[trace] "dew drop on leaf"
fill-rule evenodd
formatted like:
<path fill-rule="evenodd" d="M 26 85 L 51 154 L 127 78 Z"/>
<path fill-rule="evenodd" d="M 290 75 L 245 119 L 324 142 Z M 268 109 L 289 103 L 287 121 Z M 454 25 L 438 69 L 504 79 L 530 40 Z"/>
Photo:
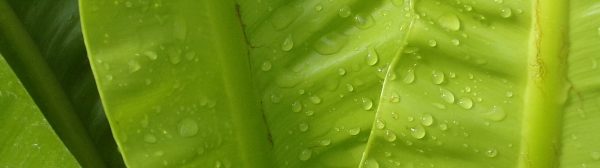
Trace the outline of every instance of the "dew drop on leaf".
<path fill-rule="evenodd" d="M 319 96 L 312 96 L 308 99 L 314 104 L 320 104 L 322 100 L 321 99 Z"/>
<path fill-rule="evenodd" d="M 346 45 L 347 41 L 347 37 L 342 34 L 334 32 L 335 33 L 330 33 L 326 35 L 325 35 L 318 40 L 314 42 L 314 45 L 312 45 L 313 49 L 318 53 L 324 55 L 329 55 L 334 54 L 338 52 Z"/>
<path fill-rule="evenodd" d="M 440 130 L 444 131 L 448 129 L 448 125 L 444 123 L 443 123 L 439 125 Z"/>
<path fill-rule="evenodd" d="M 428 42 L 428 46 L 432 47 L 436 47 L 437 45 L 437 41 L 435 40 L 429 40 Z"/>
<path fill-rule="evenodd" d="M 291 104 L 291 108 L 293 112 L 300 112 L 302 109 L 302 103 L 298 101 L 296 101 Z"/>
<path fill-rule="evenodd" d="M 146 134 L 145 136 L 144 134 L 144 141 L 148 143 L 156 143 L 157 139 L 154 135 L 150 134 Z"/>
<path fill-rule="evenodd" d="M 445 76 L 443 72 L 437 71 L 433 71 L 432 74 L 432 81 L 433 83 L 438 85 L 443 83 L 445 79 Z"/>
<path fill-rule="evenodd" d="M 489 119 L 493 121 L 501 121 L 505 119 L 506 118 L 506 114 L 504 110 L 501 106 L 493 106 L 491 110 L 487 113 L 486 112 L 486 117 Z"/>
<path fill-rule="evenodd" d="M 362 108 L 365 110 L 371 110 L 373 107 L 373 101 L 369 98 L 363 97 L 362 100 Z"/>
<path fill-rule="evenodd" d="M 352 128 L 348 130 L 348 134 L 352 135 L 355 136 L 353 135 L 358 135 L 360 133 L 361 129 L 358 127 L 356 128 Z"/>
<path fill-rule="evenodd" d="M 308 131 L 309 127 L 310 126 L 306 123 L 300 123 L 298 126 L 298 127 L 301 132 L 305 132 Z"/>
<path fill-rule="evenodd" d="M 400 97 L 398 93 L 396 92 L 392 92 L 390 98 L 390 102 L 392 103 L 396 103 L 400 102 Z"/>
<path fill-rule="evenodd" d="M 385 124 L 382 120 L 378 119 L 376 119 L 376 121 L 375 125 L 377 129 L 381 129 L 380 130 L 385 128 Z"/>
<path fill-rule="evenodd" d="M 360 13 L 354 16 L 354 22 L 356 27 L 360 29 L 367 29 L 375 25 L 375 21 L 373 17 L 369 14 Z"/>
<path fill-rule="evenodd" d="M 397 138 L 396 134 L 389 130 L 386 130 L 385 135 L 385 139 L 389 142 L 394 142 Z"/>
<path fill-rule="evenodd" d="M 417 139 L 421 139 L 425 137 L 426 133 L 425 128 L 420 125 L 416 125 L 418 126 L 412 127 L 410 128 L 410 132 L 411 136 L 412 136 Z"/>
<path fill-rule="evenodd" d="M 142 55 L 145 55 L 148 59 L 152 60 L 156 60 L 158 58 L 158 54 L 156 52 L 152 51 L 146 51 L 142 53 L 144 54 Z"/>
<path fill-rule="evenodd" d="M 434 122 L 433 116 L 430 114 L 424 114 L 421 118 L 421 124 L 424 126 L 431 126 Z"/>
<path fill-rule="evenodd" d="M 498 155 L 498 151 L 495 149 L 487 149 L 489 150 L 485 151 L 485 155 L 488 157 L 492 158 L 497 156 Z"/>
<path fill-rule="evenodd" d="M 440 87 L 441 96 L 442 100 L 443 100 L 448 103 L 453 104 L 455 100 L 454 95 L 453 93 L 448 90 L 441 88 Z"/>
<path fill-rule="evenodd" d="M 298 160 L 305 161 L 306 161 L 310 159 L 312 155 L 312 150 L 308 149 L 303 149 L 300 153 L 298 157 L 300 159 Z"/>
<path fill-rule="evenodd" d="M 404 0 L 392 0 L 392 4 L 397 7 L 402 7 L 404 3 Z"/>
<path fill-rule="evenodd" d="M 364 167 L 367 168 L 379 168 L 379 164 L 378 161 L 372 158 L 368 159 L 367 159 L 364 164 Z"/>
<path fill-rule="evenodd" d="M 189 137 L 193 136 L 197 134 L 199 129 L 198 126 L 197 122 L 195 120 L 187 118 L 180 121 L 178 125 L 178 128 L 180 136 L 185 137 Z"/>
<path fill-rule="evenodd" d="M 369 47 L 368 52 L 368 53 L 365 60 L 367 64 L 368 65 L 373 66 L 378 63 L 379 59 L 378 53 L 377 52 L 373 47 Z"/>
<path fill-rule="evenodd" d="M 410 68 L 412 69 L 407 70 L 407 72 L 403 79 L 403 82 L 407 84 L 410 84 L 414 82 L 415 78 L 415 76 L 414 69 Z"/>
<path fill-rule="evenodd" d="M 284 51 L 290 51 L 294 46 L 293 38 L 291 34 L 287 36 L 284 40 L 281 45 L 281 50 Z"/>
<path fill-rule="evenodd" d="M 593 160 L 600 160 L 600 152 L 591 152 L 590 155 L 591 156 Z"/>
<path fill-rule="evenodd" d="M 453 39 L 452 38 L 451 43 L 456 46 L 460 45 L 460 41 L 457 39 Z"/>
<path fill-rule="evenodd" d="M 460 28 L 460 21 L 456 15 L 449 13 L 441 16 L 438 20 L 439 25 L 444 28 L 448 30 L 454 31 L 458 31 Z"/>
<path fill-rule="evenodd" d="M 338 75 L 343 76 L 346 74 L 346 70 L 343 68 L 339 68 L 338 71 Z"/>
<path fill-rule="evenodd" d="M 329 139 L 324 139 L 320 141 L 319 140 L 319 144 L 322 146 L 327 146 L 331 144 L 331 140 Z"/>
<path fill-rule="evenodd" d="M 352 11 L 351 13 L 351 8 L 348 6 L 345 6 L 341 7 L 338 11 L 338 15 L 343 18 L 345 18 L 351 15 Z"/>
<path fill-rule="evenodd" d="M 471 98 L 468 98 L 464 97 L 466 98 L 460 98 L 458 102 L 458 105 L 465 109 L 471 109 L 473 105 L 473 102 Z"/>
<path fill-rule="evenodd" d="M 500 16 L 504 18 L 508 18 L 512 16 L 512 10 L 509 8 L 502 8 L 501 11 Z"/>
<path fill-rule="evenodd" d="M 267 61 L 263 62 L 261 66 L 261 70 L 267 72 L 265 71 L 269 71 L 272 67 L 272 63 L 270 61 Z"/>
<path fill-rule="evenodd" d="M 349 92 L 353 92 L 354 90 L 354 86 L 351 84 L 346 84 L 346 90 Z"/>

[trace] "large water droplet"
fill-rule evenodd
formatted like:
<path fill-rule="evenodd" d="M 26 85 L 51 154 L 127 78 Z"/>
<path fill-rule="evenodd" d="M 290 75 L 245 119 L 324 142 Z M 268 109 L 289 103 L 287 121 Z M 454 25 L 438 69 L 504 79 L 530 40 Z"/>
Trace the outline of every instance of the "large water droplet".
<path fill-rule="evenodd" d="M 455 102 L 454 94 L 448 90 L 441 88 L 440 87 L 441 98 L 446 102 L 451 104 Z"/>
<path fill-rule="evenodd" d="M 335 33 L 330 33 L 322 37 L 314 43 L 313 47 L 316 52 L 323 55 L 329 55 L 334 54 L 338 52 L 346 45 L 347 41 L 347 37 L 342 34 L 334 32 Z"/>
<path fill-rule="evenodd" d="M 364 13 L 360 13 L 356 15 L 355 14 L 354 20 L 355 26 L 360 29 L 367 29 L 375 25 L 375 21 L 371 15 L 369 14 Z"/>
<path fill-rule="evenodd" d="M 294 44 L 292 35 L 291 34 L 287 36 L 284 40 L 281 45 L 281 50 L 285 51 L 289 51 L 293 48 Z"/>
<path fill-rule="evenodd" d="M 449 13 L 441 16 L 438 20 L 439 25 L 444 28 L 448 30 L 454 31 L 458 31 L 460 28 L 460 21 L 456 15 Z"/>
<path fill-rule="evenodd" d="M 433 124 L 434 120 L 432 115 L 430 114 L 424 114 L 421 118 L 421 124 L 425 126 L 431 126 Z"/>
<path fill-rule="evenodd" d="M 311 158 L 312 154 L 312 150 L 308 149 L 303 149 L 298 156 L 299 160 L 304 161 L 309 160 Z"/>
<path fill-rule="evenodd" d="M 473 105 L 473 102 L 471 98 L 470 98 L 464 97 L 466 98 L 460 98 L 458 102 L 458 105 L 465 109 L 471 109 Z"/>
<path fill-rule="evenodd" d="M 291 104 L 291 108 L 293 112 L 300 112 L 302 109 L 302 103 L 298 101 L 296 101 Z"/>
<path fill-rule="evenodd" d="M 443 83 L 445 79 L 445 76 L 443 72 L 437 71 L 433 71 L 432 74 L 432 81 L 434 84 L 438 84 L 438 85 Z"/>
<path fill-rule="evenodd" d="M 371 110 L 373 107 L 373 101 L 369 98 L 363 97 L 362 100 L 362 108 L 365 110 Z"/>
<path fill-rule="evenodd" d="M 189 137 L 193 136 L 197 134 L 199 129 L 198 126 L 198 125 L 195 120 L 191 119 L 187 118 L 189 119 L 184 119 L 179 122 L 178 127 L 179 132 L 180 136 L 185 137 Z"/>
<path fill-rule="evenodd" d="M 378 63 L 379 57 L 377 52 L 373 47 L 369 47 L 368 52 L 368 53 L 365 60 L 367 64 L 368 65 L 373 66 Z"/>
<path fill-rule="evenodd" d="M 426 133 L 425 128 L 420 125 L 416 125 L 418 126 L 412 127 L 410 128 L 410 132 L 411 136 L 412 136 L 417 139 L 421 139 L 425 137 Z"/>

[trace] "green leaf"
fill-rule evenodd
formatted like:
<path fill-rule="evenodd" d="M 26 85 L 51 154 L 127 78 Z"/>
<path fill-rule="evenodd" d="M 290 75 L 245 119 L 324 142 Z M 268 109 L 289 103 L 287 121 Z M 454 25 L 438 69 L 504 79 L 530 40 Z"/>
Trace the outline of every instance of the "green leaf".
<path fill-rule="evenodd" d="M 81 9 L 84 34 L 88 51 L 105 109 L 115 137 L 128 167 L 196 167 L 210 165 L 217 167 L 270 167 L 268 160 L 270 145 L 268 139 L 268 135 L 250 77 L 246 48 L 241 27 L 236 16 L 234 2 L 219 0 L 147 1 L 105 1 L 81 0 Z"/>
<path fill-rule="evenodd" d="M 3 82 L 0 82 L 0 108 L 2 111 L 0 114 L 0 135 L 4 135 L 0 140 L 1 147 L 0 150 L 0 166 L 23 167 L 80 167 L 75 159 L 69 152 L 52 129 L 21 83 L 5 61 L 4 57 L 0 54 L 0 78 Z"/>
<path fill-rule="evenodd" d="M 98 95 L 91 71 L 88 65 L 79 25 L 77 5 L 76 1 L 68 0 L 42 2 L 24 1 L 11 1 L 7 2 L 3 0 L 0 12 L 2 17 L 0 28 L 0 49 L 13 69 L 57 133 L 75 156 L 85 167 L 102 164 L 97 162 L 105 162 L 112 167 L 122 167 L 122 160 L 118 152 L 100 104 Z M 102 158 L 97 156 L 94 148 L 99 148 Z"/>

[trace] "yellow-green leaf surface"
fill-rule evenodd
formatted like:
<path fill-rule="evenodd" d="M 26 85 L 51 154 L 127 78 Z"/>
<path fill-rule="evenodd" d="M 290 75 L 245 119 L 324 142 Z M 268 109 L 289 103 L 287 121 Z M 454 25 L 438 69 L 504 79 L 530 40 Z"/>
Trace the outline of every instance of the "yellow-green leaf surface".
<path fill-rule="evenodd" d="M 221 0 L 135 1 L 121 1 L 81 0 L 80 5 L 84 34 L 91 62 L 106 112 L 114 134 L 127 166 L 136 167 L 269 167 L 269 141 L 259 104 L 259 99 L 255 95 L 250 77 L 248 59 L 241 26 L 237 17 L 234 1 Z"/>
<path fill-rule="evenodd" d="M 346 1 L 323 1 L 319 0 L 299 1 L 273 0 L 239 0 L 242 19 L 250 48 L 250 59 L 256 90 L 261 94 L 262 106 L 273 141 L 273 162 L 279 167 L 357 167 L 370 132 L 380 93 L 383 80 L 390 62 L 398 53 L 402 40 L 410 22 L 408 8 L 404 8 L 404 1 L 375 0 L 371 1 L 350 0 Z"/>
<path fill-rule="evenodd" d="M 3 135 L 0 139 L 0 167 L 65 167 L 79 167 L 79 165 L 73 156 L 54 132 L 32 99 L 26 91 L 21 83 L 6 62 L 3 56 L 0 54 L 0 94 L 0 135 Z"/>
<path fill-rule="evenodd" d="M 451 2 L 431 0 L 417 0 L 412 7 L 415 15 L 415 22 L 410 30 L 403 53 L 392 64 L 389 76 L 398 76 L 398 79 L 386 78 L 381 98 L 400 96 L 401 102 L 381 101 L 375 121 L 374 128 L 362 161 L 361 167 L 522 167 L 542 168 L 553 167 L 593 167 L 599 165 L 600 155 L 598 151 L 595 116 L 598 112 L 597 104 L 598 76 L 596 62 L 600 37 L 597 18 L 599 1 L 485 1 Z"/>

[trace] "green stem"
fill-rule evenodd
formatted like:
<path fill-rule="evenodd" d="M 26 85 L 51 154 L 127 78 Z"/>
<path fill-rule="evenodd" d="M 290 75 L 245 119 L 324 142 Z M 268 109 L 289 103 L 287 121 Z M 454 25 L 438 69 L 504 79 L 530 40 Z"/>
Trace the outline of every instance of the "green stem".
<path fill-rule="evenodd" d="M 531 40 L 531 50 L 528 59 L 528 79 L 526 90 L 524 116 L 522 120 L 523 128 L 521 132 L 522 137 L 519 164 L 519 168 L 543 168 L 558 167 L 561 132 L 556 130 L 561 130 L 563 106 L 567 96 L 566 69 L 567 42 L 568 9 L 568 0 L 554 0 L 550 1 L 534 0 L 533 4 Z"/>
<path fill-rule="evenodd" d="M 9 5 L 5 0 L 0 0 L 0 47 L 7 61 L 34 100 L 57 134 L 82 166 L 85 167 L 105 167 L 104 163 L 101 159 L 85 129 L 83 124 L 76 114 L 71 104 L 66 95 L 52 71 L 43 58 L 38 48 Z"/>

